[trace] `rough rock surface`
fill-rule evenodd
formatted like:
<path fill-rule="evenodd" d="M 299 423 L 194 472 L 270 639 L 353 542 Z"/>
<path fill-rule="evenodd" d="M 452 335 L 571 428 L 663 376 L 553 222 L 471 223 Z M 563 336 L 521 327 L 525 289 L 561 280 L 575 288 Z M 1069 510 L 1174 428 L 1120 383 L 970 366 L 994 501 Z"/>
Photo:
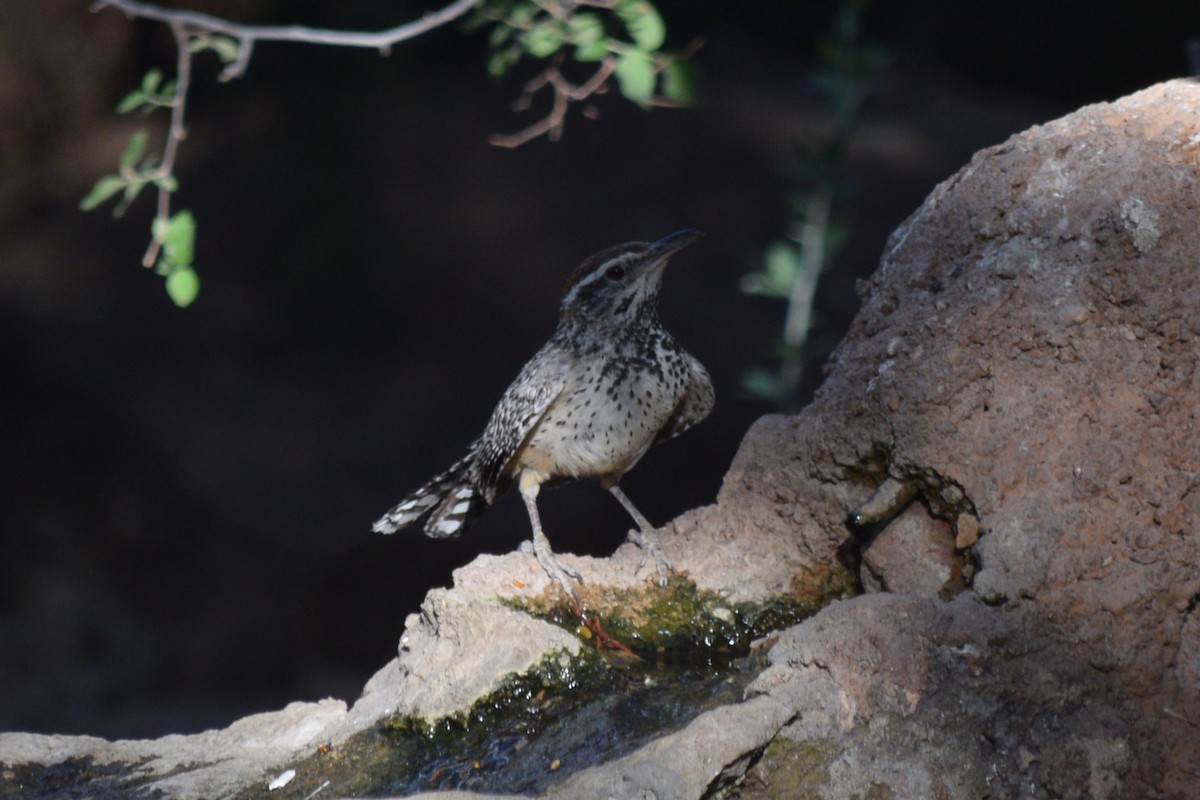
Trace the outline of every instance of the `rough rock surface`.
<path fill-rule="evenodd" d="M 0 762 L 7 768 L 21 764 L 55 764 L 72 759 L 90 759 L 95 765 L 120 764 L 135 765 L 130 776 L 157 776 L 152 788 L 168 797 L 209 798 L 228 796 L 239 788 L 260 782 L 269 768 L 310 751 L 333 726 L 344 723 L 347 713 L 343 701 L 328 700 L 317 703 L 294 703 L 279 711 L 248 716 L 225 729 L 187 736 L 177 735 L 150 740 L 110 742 L 90 736 L 51 736 L 15 733 L 0 733 Z M 106 796 L 102 793 L 83 791 L 78 796 Z M 21 787 L 11 786 L 19 797 Z"/>
<path fill-rule="evenodd" d="M 1200 84 L 1178 80 L 1032 129 L 978 155 L 896 231 L 878 272 L 863 289 L 864 306 L 814 404 L 797 418 L 765 417 L 749 432 L 715 505 L 683 515 L 663 539 L 667 552 L 698 584 L 730 599 L 765 598 L 843 580 L 866 561 L 865 583 L 887 590 L 836 603 L 779 636 L 747 702 L 713 710 L 627 756 L 566 777 L 547 797 L 704 797 L 726 787 L 743 797 L 1186 798 L 1200 783 L 1200 279 Z M 265 779 L 320 741 L 345 735 L 399 709 L 434 715 L 459 704 L 549 649 L 578 647 L 571 637 L 498 604 L 496 597 L 535 599 L 547 587 L 529 555 L 481 559 L 456 575 L 457 589 L 431 594 L 422 615 L 411 617 L 400 657 L 377 675 L 353 710 L 338 703 L 304 704 L 241 721 L 225 731 L 142 743 L 0 734 L 0 760 L 9 764 L 81 756 L 140 763 L 143 773 L 178 769 L 152 786 L 174 797 L 218 796 Z M 914 487 L 918 497 L 864 534 L 846 522 L 882 484 Z M 610 586 L 633 586 L 637 552 L 624 547 L 610 563 L 579 559 L 599 604 Z M 964 590 L 945 600 L 956 574 Z"/>
<path fill-rule="evenodd" d="M 980 520 L 972 603 L 945 606 L 947 633 L 912 615 L 905 597 L 859 598 L 843 627 L 867 631 L 885 606 L 893 619 L 886 646 L 833 658 L 814 647 L 796 663 L 802 670 L 826 669 L 841 703 L 841 734 L 800 727 L 797 740 L 830 742 L 840 753 L 819 796 L 847 796 L 867 783 L 890 787 L 898 796 L 1189 797 L 1200 787 L 1200 665 L 1196 662 L 1200 583 L 1200 165 L 1200 84 L 1177 80 L 1033 129 L 980 153 L 895 232 L 880 268 L 864 291 L 864 308 L 830 366 L 830 377 L 812 407 L 795 419 L 769 418 L 755 427 L 728 481 L 749 492 L 767 476 L 780 475 L 829 538 L 811 543 L 833 564 L 845 532 L 830 523 L 851 509 L 847 486 L 879 483 L 884 474 L 920 485 L 922 508 L 952 522 L 965 513 Z M 961 626 L 998 632 L 961 654 L 983 672 L 948 667 Z M 906 641 L 931 651 L 929 675 L 912 683 L 894 679 L 915 669 Z M 776 516 L 798 513 L 790 496 L 777 504 Z M 876 572 L 901 571 L 901 552 Z"/>
<path fill-rule="evenodd" d="M 874 537 L 863 548 L 860 575 L 865 590 L 890 592 L 930 597 L 955 594 L 960 587 L 956 578 L 956 566 L 955 539 L 948 522 L 931 517 L 921 503 L 912 503 L 886 527 L 887 535 Z"/>

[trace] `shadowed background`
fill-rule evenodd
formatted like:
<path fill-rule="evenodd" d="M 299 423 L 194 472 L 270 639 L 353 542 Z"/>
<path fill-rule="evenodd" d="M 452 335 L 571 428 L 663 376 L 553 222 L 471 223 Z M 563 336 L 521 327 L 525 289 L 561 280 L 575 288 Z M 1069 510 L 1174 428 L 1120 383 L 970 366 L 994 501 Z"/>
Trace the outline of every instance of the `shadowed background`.
<path fill-rule="evenodd" d="M 432 541 L 411 530 L 383 538 L 369 524 L 401 496 L 453 462 L 481 429 L 502 390 L 553 329 L 560 285 L 579 260 L 608 245 L 696 226 L 709 235 L 673 259 L 661 300 L 663 322 L 713 373 L 719 401 L 709 421 L 647 456 L 622 486 L 656 524 L 713 499 L 744 430 L 770 406 L 741 395 L 737 376 L 768 356 L 783 316 L 780 304 L 738 293 L 738 279 L 785 229 L 794 187 L 781 170 L 797 140 L 820 128 L 826 111 L 805 85 L 818 40 L 828 31 L 831 3 L 659 4 L 674 47 L 702 35 L 700 108 L 641 112 L 613 93 L 598 100 L 598 120 L 571 114 L 561 143 L 538 140 L 512 152 L 487 145 L 488 133 L 514 131 L 533 121 L 508 110 L 526 72 L 496 84 L 485 77 L 482 39 L 447 27 L 391 53 L 260 43 L 245 78 L 217 85 L 215 58 L 198 58 L 176 204 L 196 212 L 201 296 L 189 310 L 172 307 L 158 278 L 139 268 L 153 203 L 143 197 L 120 222 L 76 207 L 95 180 L 112 169 L 137 120 L 110 111 L 151 65 L 173 69 L 173 45 L 164 28 L 70 0 L 9 0 L 0 7 L 0 577 L 0 729 L 142 737 L 224 725 L 243 714 L 332 695 L 352 700 L 370 674 L 394 655 L 405 615 L 475 553 L 511 551 L 529 534 L 522 504 L 506 497 L 458 541 Z M 893 60 L 867 101 L 848 164 L 855 191 L 838 208 L 851 219 L 851 242 L 821 283 L 807 392 L 857 306 L 853 282 L 873 270 L 888 233 L 975 151 L 1035 123 L 1187 72 L 1186 39 L 1200 32 L 1197 4 L 1100 2 L 969 4 L 908 0 L 871 9 L 868 37 L 889 49 Z M 542 494 L 543 522 L 557 550 L 603 555 L 619 546 L 630 523 L 610 496 L 586 483 Z M 428 6 L 409 2 L 197 2 L 187 6 L 252 21 L 376 30 L 415 18 Z"/>

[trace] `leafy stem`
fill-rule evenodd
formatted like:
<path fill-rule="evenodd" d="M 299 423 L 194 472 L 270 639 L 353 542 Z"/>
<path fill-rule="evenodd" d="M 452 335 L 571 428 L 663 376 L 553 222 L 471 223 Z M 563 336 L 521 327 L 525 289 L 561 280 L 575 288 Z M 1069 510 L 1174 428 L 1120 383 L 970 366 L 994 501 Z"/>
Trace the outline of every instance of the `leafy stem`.
<path fill-rule="evenodd" d="M 171 196 L 176 186 L 173 181 L 164 180 L 173 174 L 180 143 L 186 135 L 184 120 L 188 88 L 190 83 L 192 54 L 188 39 L 188 34 L 182 23 L 175 22 L 170 25 L 177 46 L 177 73 L 174 96 L 170 105 L 171 115 L 161 163 L 157 178 L 158 193 L 156 214 L 152 229 L 152 239 L 142 260 L 143 267 L 152 267 L 156 263 L 163 244 L 163 238 L 170 219 Z"/>
<path fill-rule="evenodd" d="M 680 54 L 662 51 L 666 36 L 665 24 L 653 4 L 644 0 L 486 0 L 468 24 L 476 28 L 490 25 L 489 42 L 493 51 L 488 63 L 488 72 L 499 78 L 527 56 L 547 62 L 539 73 L 526 82 L 513 107 L 516 111 L 530 110 L 537 95 L 547 88 L 552 96 L 546 115 L 514 134 L 492 134 L 490 144 L 514 148 L 543 135 L 556 142 L 561 137 L 569 106 L 605 93 L 612 77 L 622 95 L 640 106 L 686 106 L 695 102 L 695 74 L 688 60 L 703 43 L 697 40 Z M 568 59 L 581 63 L 598 62 L 596 69 L 579 84 L 567 79 L 563 68 Z M 593 105 L 583 106 L 584 117 L 594 118 L 598 113 Z M 589 9 L 611 12 L 602 15 Z"/>
<path fill-rule="evenodd" d="M 168 296 L 181 308 L 194 302 L 199 290 L 199 280 L 193 268 L 196 221 L 189 210 L 172 211 L 172 196 L 178 189 L 175 169 L 181 143 L 186 136 L 185 117 L 194 54 L 212 49 L 225 65 L 219 79 L 226 81 L 244 74 L 257 40 L 289 41 L 375 48 L 386 54 L 390 46 L 461 17 L 475 5 L 476 0 L 461 0 L 417 20 L 379 33 L 340 32 L 296 26 L 265 26 L 243 25 L 198 12 L 168 9 L 138 0 L 97 0 L 92 7 L 95 12 L 110 6 L 128 15 L 166 23 L 174 38 L 177 55 L 175 80 L 162 84 L 162 73 L 155 68 L 146 73 L 139 88 L 128 94 L 117 106 L 118 113 L 169 109 L 170 117 L 161 154 L 144 157 L 148 135 L 142 130 L 132 136 L 119 161 L 117 173 L 102 177 L 80 204 L 84 210 L 92 210 L 117 194 L 123 195 L 114 208 L 114 216 L 121 216 L 147 185 L 157 188 L 156 210 L 151 225 L 151 238 L 141 263 L 164 277 Z"/>
<path fill-rule="evenodd" d="M 760 270 L 744 275 L 740 286 L 744 292 L 782 300 L 786 305 L 783 328 L 776 345 L 778 363 L 775 369 L 757 368 L 746 371 L 741 385 L 751 395 L 771 402 L 783 411 L 796 411 L 807 353 L 809 335 L 814 323 L 814 299 L 820 276 L 827 269 L 846 240 L 847 226 L 834 212 L 835 201 L 845 192 L 844 172 L 847 146 L 855 129 L 867 87 L 887 61 L 883 53 L 863 40 L 861 25 L 869 0 L 839 0 L 831 35 L 821 46 L 822 67 L 810 75 L 811 85 L 827 99 L 831 123 L 828 133 L 812 145 L 799 147 L 790 167 L 801 188 L 794 202 L 794 218 L 786 237 L 767 246 Z"/>

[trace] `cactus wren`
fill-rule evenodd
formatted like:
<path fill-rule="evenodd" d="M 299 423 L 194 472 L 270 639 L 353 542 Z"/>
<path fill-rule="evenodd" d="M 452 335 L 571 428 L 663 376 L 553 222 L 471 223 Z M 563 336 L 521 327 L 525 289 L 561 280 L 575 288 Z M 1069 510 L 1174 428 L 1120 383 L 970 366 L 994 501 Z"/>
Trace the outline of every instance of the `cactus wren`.
<path fill-rule="evenodd" d="M 561 302 L 559 322 L 551 339 L 525 366 L 500 399 L 484 431 L 459 461 L 396 505 L 373 525 L 376 532 L 389 533 L 423 520 L 425 533 L 434 538 L 460 535 L 469 521 L 516 483 L 532 523 L 532 551 L 543 569 L 572 596 L 578 596 L 568 577 L 583 582 L 580 574 L 556 558 L 541 527 L 536 500 L 541 485 L 559 479 L 596 477 L 634 519 L 639 530 L 628 535 L 645 553 L 654 557 L 660 584 L 665 585 L 669 562 L 659 546 L 655 530 L 618 487 L 619 479 L 656 443 L 675 436 L 705 418 L 715 403 L 711 378 L 699 361 L 682 349 L 659 322 L 656 302 L 668 257 L 703 235 L 697 230 L 683 230 L 652 243 L 634 242 L 603 250 L 583 262 L 568 279 Z"/>

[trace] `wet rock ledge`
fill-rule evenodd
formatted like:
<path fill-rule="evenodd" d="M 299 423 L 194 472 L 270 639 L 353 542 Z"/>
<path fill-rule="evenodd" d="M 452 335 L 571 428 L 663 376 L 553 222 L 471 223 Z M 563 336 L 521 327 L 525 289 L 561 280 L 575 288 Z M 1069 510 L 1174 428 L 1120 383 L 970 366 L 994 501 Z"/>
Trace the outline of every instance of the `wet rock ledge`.
<path fill-rule="evenodd" d="M 714 505 L 686 513 L 664 530 L 664 547 L 687 579 L 689 618 L 708 626 L 749 620 L 771 604 L 797 609 L 862 590 L 765 639 L 768 663 L 739 701 L 713 708 L 623 756 L 563 776 L 541 794 L 557 798 L 808 798 L 875 797 L 1186 798 L 1200 786 L 1200 216 L 1200 84 L 1175 80 L 1027 131 L 976 155 L 895 232 L 875 276 L 861 287 L 864 305 L 813 404 L 797 417 L 764 417 L 749 432 Z M 549 587 L 529 555 L 483 557 L 456 573 L 454 589 L 431 591 L 420 614 L 408 618 L 398 657 L 378 672 L 357 702 L 298 703 L 203 734 L 136 742 L 0 733 L 0 797 L 17 794 L 51 778 L 98 795 L 139 790 L 179 799 L 267 793 L 267 782 L 328 744 L 336 748 L 385 719 L 437 720 L 459 715 L 506 680 L 552 658 L 571 664 L 591 648 L 572 629 L 548 621 Z M 584 603 L 618 631 L 655 631 L 655 592 L 627 546 L 609 560 L 575 559 L 589 581 Z"/>

